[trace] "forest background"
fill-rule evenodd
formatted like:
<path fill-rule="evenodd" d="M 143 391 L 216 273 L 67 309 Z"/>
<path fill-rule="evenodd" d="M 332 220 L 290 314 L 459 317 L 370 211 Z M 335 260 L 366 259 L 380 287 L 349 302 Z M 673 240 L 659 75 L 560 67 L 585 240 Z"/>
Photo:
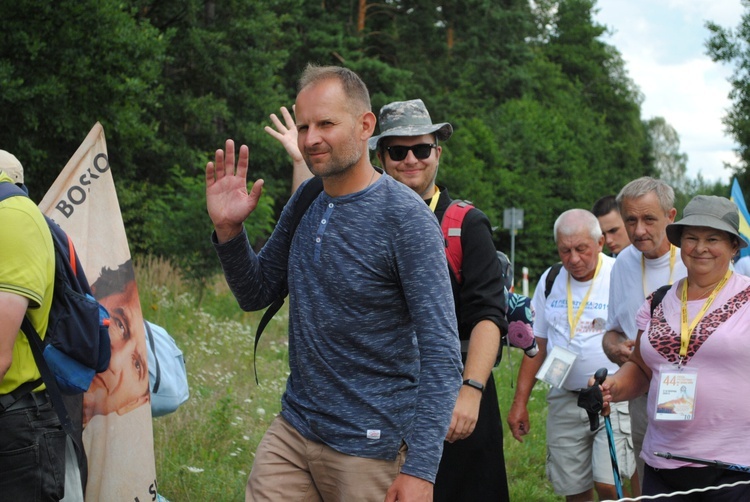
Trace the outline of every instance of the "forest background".
<path fill-rule="evenodd" d="M 39 201 L 95 122 L 101 122 L 107 136 L 109 157 L 133 255 L 167 257 L 189 278 L 204 284 L 219 268 L 207 236 L 212 228 L 205 212 L 203 170 L 206 162 L 228 137 L 251 146 L 251 177 L 264 177 L 267 191 L 259 210 L 246 227 L 254 245 L 261 246 L 289 195 L 291 168 L 284 150 L 262 130 L 270 114 L 293 103 L 298 76 L 307 63 L 344 65 L 359 73 L 370 89 L 374 112 L 389 101 L 422 98 L 436 121 L 453 123 L 455 134 L 444 146 L 439 181 L 449 186 L 454 197 L 469 198 L 486 212 L 497 229 L 496 246 L 510 255 L 510 236 L 503 227 L 503 210 L 513 207 L 525 210 L 524 225 L 515 238 L 515 263 L 529 267 L 532 281 L 556 258 L 550 229 L 557 214 L 572 207 L 589 208 L 601 195 L 616 194 L 626 182 L 643 175 L 661 176 L 678 190 L 678 210 L 696 193 L 729 194 L 729 187 L 685 178 L 686 157 L 679 149 L 679 136 L 662 118 L 641 118 L 641 95 L 616 48 L 601 41 L 605 28 L 592 20 L 594 0 L 264 0 L 63 0 L 55 2 L 18 1 L 0 3 L 0 147 L 15 154 L 24 165 L 33 200 Z M 744 62 L 749 31 L 740 25 L 736 31 L 714 25 L 707 49 L 717 62 L 735 63 L 733 104 L 725 124 L 740 146 L 741 164 L 734 167 L 745 193 L 750 192 L 745 168 L 750 134 Z"/>

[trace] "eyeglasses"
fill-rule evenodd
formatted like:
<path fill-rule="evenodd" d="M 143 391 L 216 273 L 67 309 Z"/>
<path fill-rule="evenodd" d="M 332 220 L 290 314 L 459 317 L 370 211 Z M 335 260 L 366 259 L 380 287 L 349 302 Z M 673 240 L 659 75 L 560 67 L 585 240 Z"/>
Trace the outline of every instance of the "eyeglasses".
<path fill-rule="evenodd" d="M 415 157 L 421 160 L 427 159 L 431 154 L 431 150 L 437 147 L 437 144 L 419 144 L 411 146 L 395 145 L 384 148 L 387 150 L 390 157 L 393 161 L 403 161 L 407 156 L 409 151 L 412 151 Z"/>

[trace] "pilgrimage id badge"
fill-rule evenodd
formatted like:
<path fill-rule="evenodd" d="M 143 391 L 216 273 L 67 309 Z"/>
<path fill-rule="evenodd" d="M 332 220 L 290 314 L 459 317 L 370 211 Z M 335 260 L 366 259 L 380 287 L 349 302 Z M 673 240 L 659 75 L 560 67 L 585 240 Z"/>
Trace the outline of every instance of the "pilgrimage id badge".
<path fill-rule="evenodd" d="M 694 416 L 696 394 L 697 374 L 696 370 L 683 367 L 679 367 L 669 364 L 664 364 L 661 369 L 661 378 L 657 395 L 656 420 L 666 420 L 681 421 L 692 420 Z"/>
<path fill-rule="evenodd" d="M 555 345 L 536 374 L 536 378 L 545 382 L 557 388 L 561 388 L 577 357 L 575 353 Z"/>

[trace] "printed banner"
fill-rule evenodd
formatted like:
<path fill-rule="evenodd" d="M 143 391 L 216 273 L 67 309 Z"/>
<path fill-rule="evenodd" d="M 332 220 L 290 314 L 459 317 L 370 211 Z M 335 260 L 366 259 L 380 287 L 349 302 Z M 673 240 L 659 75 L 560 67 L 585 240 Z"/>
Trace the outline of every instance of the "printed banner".
<path fill-rule="evenodd" d="M 42 211 L 60 225 L 73 239 L 86 275 L 96 297 L 110 312 L 111 359 L 109 369 L 97 375 L 88 391 L 83 395 L 83 443 L 88 459 L 88 480 L 86 490 L 86 501 L 148 501 L 156 499 L 156 479 L 147 366 L 147 350 L 143 320 L 133 266 L 109 161 L 103 127 L 97 122 L 39 204 Z"/>

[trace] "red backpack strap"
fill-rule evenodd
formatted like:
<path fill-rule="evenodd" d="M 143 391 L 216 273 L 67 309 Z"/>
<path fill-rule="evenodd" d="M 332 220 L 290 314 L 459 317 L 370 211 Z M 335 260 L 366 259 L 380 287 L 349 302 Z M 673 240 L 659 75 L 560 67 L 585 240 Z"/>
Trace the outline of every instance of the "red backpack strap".
<path fill-rule="evenodd" d="M 446 210 L 441 221 L 441 225 L 446 245 L 446 254 L 449 267 L 459 284 L 462 282 L 462 269 L 463 251 L 461 241 L 461 229 L 463 221 L 467 212 L 475 207 L 467 201 L 461 200 L 454 200 Z"/>

